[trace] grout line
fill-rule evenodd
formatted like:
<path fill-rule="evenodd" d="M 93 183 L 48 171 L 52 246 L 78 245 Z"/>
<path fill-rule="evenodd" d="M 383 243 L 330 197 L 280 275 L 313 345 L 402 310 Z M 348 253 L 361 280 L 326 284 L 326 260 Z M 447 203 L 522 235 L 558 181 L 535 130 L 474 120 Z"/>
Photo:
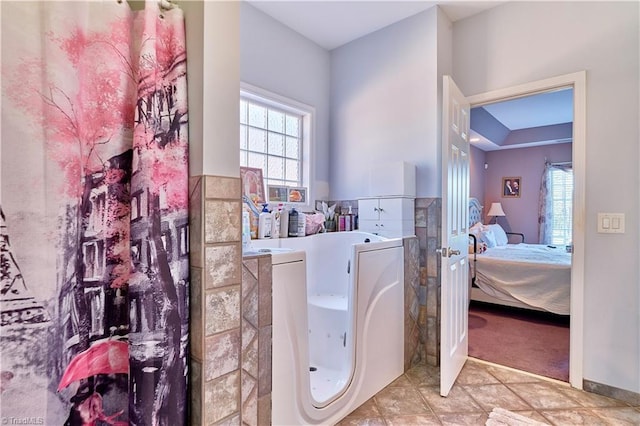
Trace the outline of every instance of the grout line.
<path fill-rule="evenodd" d="M 478 363 L 487 365 L 506 370 L 535 378 L 553 383 L 559 385 L 567 387 L 571 387 L 569 383 L 559 380 L 521 370 L 499 364 L 494 363 L 469 356 L 468 359 Z M 501 379 L 495 378 L 499 380 Z"/>

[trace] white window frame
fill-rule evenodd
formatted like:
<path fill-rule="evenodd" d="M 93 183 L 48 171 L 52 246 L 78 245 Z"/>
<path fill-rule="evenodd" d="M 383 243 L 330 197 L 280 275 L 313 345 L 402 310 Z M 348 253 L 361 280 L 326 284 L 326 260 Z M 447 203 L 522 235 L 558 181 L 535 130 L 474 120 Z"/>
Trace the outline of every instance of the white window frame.
<path fill-rule="evenodd" d="M 301 174 L 302 186 L 307 187 L 307 196 L 306 203 L 285 203 L 298 207 L 313 208 L 313 201 L 315 197 L 313 176 L 314 172 L 315 145 L 314 141 L 315 129 L 315 108 L 311 106 L 247 83 L 241 82 L 240 87 L 240 99 L 246 99 L 255 101 L 302 117 L 302 124 L 301 135 L 302 141 Z M 265 176 L 265 194 L 267 194 L 266 181 Z"/>

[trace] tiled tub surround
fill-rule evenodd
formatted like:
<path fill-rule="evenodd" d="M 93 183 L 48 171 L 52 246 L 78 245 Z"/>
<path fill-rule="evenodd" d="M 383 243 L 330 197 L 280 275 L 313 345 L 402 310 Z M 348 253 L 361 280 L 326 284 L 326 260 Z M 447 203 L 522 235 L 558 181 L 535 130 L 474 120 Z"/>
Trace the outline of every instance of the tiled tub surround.
<path fill-rule="evenodd" d="M 420 342 L 420 327 L 418 321 L 420 307 L 419 302 L 420 281 L 419 270 L 419 243 L 417 237 L 403 237 L 404 255 L 404 315 L 405 319 L 404 328 L 404 370 L 406 371 L 414 365 L 420 362 L 424 357 L 424 346 Z"/>
<path fill-rule="evenodd" d="M 241 413 L 242 423 L 249 426 L 268 425 L 271 421 L 272 358 L 272 269 L 271 256 L 267 255 L 246 257 L 243 259 L 242 276 L 242 295 L 241 382 Z"/>
<path fill-rule="evenodd" d="M 420 329 L 420 340 L 425 352 L 423 358 L 427 365 L 438 366 L 440 362 L 440 288 L 441 274 L 440 270 L 441 264 L 440 256 L 436 253 L 436 249 L 441 246 L 441 217 L 442 211 L 440 198 L 417 198 L 415 203 L 416 217 L 416 233 L 419 243 L 420 279 L 419 294 L 419 309 L 418 322 Z"/>
<path fill-rule="evenodd" d="M 190 307 L 191 311 L 191 397 L 190 424 L 212 425 L 217 424 L 241 424 L 242 401 L 249 401 L 241 395 L 243 380 L 241 360 L 242 327 L 241 312 L 242 295 L 241 291 L 242 273 L 241 240 L 241 187 L 239 178 L 207 176 L 190 177 L 190 252 L 192 283 Z"/>
<path fill-rule="evenodd" d="M 241 187 L 239 178 L 208 176 L 190 177 L 190 246 L 192 285 L 191 292 L 191 405 L 190 410 L 191 424 L 232 424 L 263 425 L 270 417 L 270 370 L 271 308 L 265 301 L 271 288 L 270 257 L 266 255 L 245 259 L 244 266 L 241 251 Z M 422 327 L 418 324 L 420 291 L 419 286 L 420 278 L 416 265 L 422 262 L 417 259 L 419 249 L 417 238 L 405 238 L 405 368 L 423 359 L 423 342 L 419 342 Z M 339 203 L 346 213 L 352 205 L 352 211 L 357 213 L 357 201 Z"/>

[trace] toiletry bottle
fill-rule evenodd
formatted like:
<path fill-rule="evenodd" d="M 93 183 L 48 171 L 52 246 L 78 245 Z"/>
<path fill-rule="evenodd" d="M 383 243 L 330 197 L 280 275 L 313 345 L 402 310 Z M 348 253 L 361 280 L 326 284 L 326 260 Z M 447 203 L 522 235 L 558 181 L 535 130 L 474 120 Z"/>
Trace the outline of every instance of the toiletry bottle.
<path fill-rule="evenodd" d="M 272 221 L 271 227 L 272 225 L 271 234 L 271 238 L 280 238 L 280 223 L 281 209 L 281 205 L 276 209 L 274 209 L 271 213 L 272 219 L 271 217 Z"/>
<path fill-rule="evenodd" d="M 345 215 L 341 214 L 338 217 L 338 231 L 345 231 L 346 229 L 346 219 Z"/>
<path fill-rule="evenodd" d="M 286 238 L 290 235 L 288 235 L 289 225 L 289 211 L 284 205 L 280 213 L 280 238 Z"/>
<path fill-rule="evenodd" d="M 250 239 L 258 239 L 258 223 L 259 213 L 257 209 L 255 209 L 255 212 L 246 205 L 243 205 L 243 212 L 249 213 L 249 230 L 250 228 L 249 235 Z"/>
<path fill-rule="evenodd" d="M 263 209 L 259 215 L 258 226 L 258 239 L 266 239 L 271 237 L 271 231 L 272 227 L 271 223 L 272 217 L 270 213 L 267 208 L 268 204 L 263 204 Z"/>
<path fill-rule="evenodd" d="M 251 213 L 247 211 L 243 211 L 242 220 L 242 248 L 245 252 L 249 247 L 251 242 L 250 219 Z"/>
<path fill-rule="evenodd" d="M 351 231 L 354 229 L 353 226 L 353 217 L 352 208 L 353 207 L 349 206 L 348 212 L 345 216 L 345 231 Z"/>
<path fill-rule="evenodd" d="M 297 237 L 298 227 L 298 218 L 299 214 L 293 207 L 289 213 L 288 224 L 288 236 L 291 237 Z"/>
<path fill-rule="evenodd" d="M 306 214 L 302 212 L 298 212 L 298 222 L 297 235 L 298 237 L 302 237 L 306 236 Z"/>

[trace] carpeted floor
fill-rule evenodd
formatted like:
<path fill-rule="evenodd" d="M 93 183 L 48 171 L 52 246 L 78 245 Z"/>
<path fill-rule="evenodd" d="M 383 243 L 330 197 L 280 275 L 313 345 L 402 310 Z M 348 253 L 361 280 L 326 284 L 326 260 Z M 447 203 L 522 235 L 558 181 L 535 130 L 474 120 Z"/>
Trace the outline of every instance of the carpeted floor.
<path fill-rule="evenodd" d="M 469 356 L 502 365 L 564 381 L 569 380 L 569 317 L 519 309 L 502 307 L 472 301 L 469 313 Z"/>

